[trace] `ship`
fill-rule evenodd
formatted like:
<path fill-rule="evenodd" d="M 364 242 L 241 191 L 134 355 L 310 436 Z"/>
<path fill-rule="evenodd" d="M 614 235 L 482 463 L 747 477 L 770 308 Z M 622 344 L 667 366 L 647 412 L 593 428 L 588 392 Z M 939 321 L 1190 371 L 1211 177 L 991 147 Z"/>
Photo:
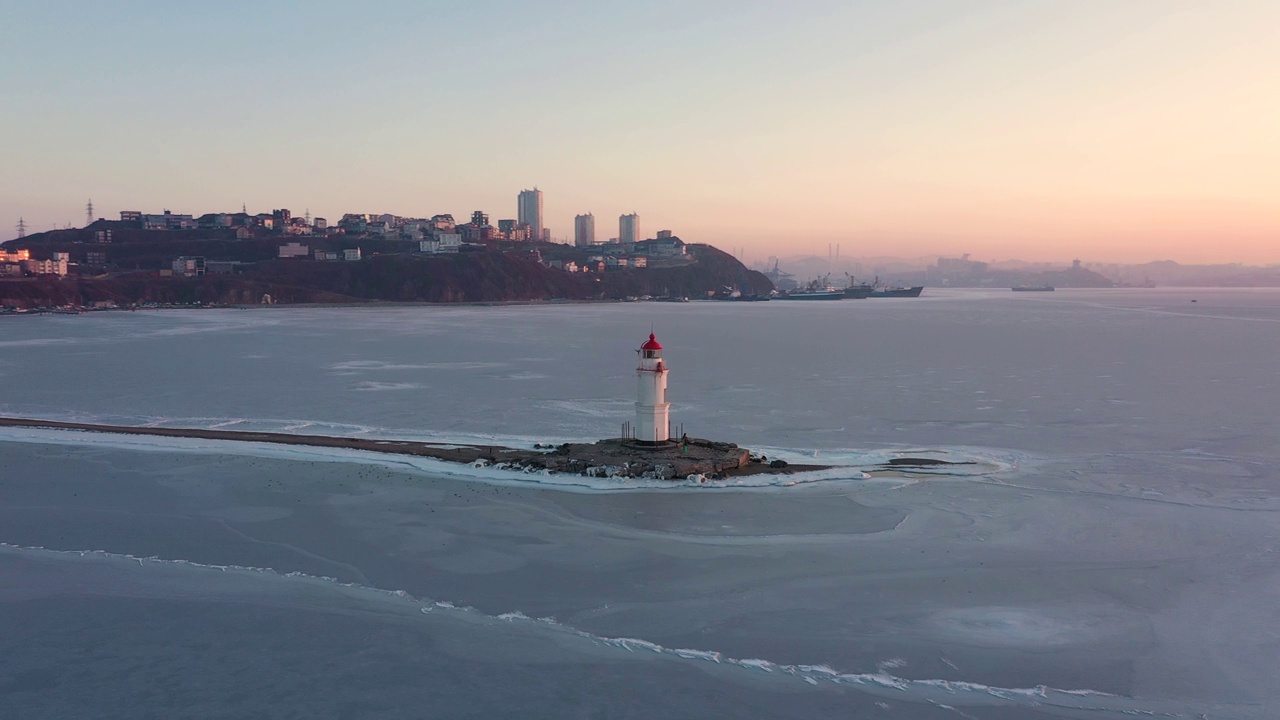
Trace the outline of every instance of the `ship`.
<path fill-rule="evenodd" d="M 875 298 L 910 298 L 919 297 L 923 289 L 923 286 L 914 286 L 910 287 L 896 286 L 881 286 L 877 276 L 872 285 L 873 289 L 866 297 Z"/>
<path fill-rule="evenodd" d="M 770 295 L 755 293 L 743 293 L 741 290 L 727 286 L 721 290 L 709 296 L 710 299 L 720 301 L 736 301 L 745 302 L 768 301 L 771 299 Z"/>
<path fill-rule="evenodd" d="M 848 281 L 848 287 L 843 291 L 846 297 L 854 299 L 869 298 L 904 297 L 919 297 L 924 286 L 886 286 L 882 285 L 878 276 L 869 285 L 865 282 L 857 283 L 853 276 L 846 274 Z"/>
<path fill-rule="evenodd" d="M 870 293 L 867 297 L 874 298 L 884 298 L 888 297 L 903 298 L 909 298 L 920 297 L 924 286 L 902 287 L 893 287 L 877 288 Z"/>
<path fill-rule="evenodd" d="M 777 295 L 777 299 L 782 300 L 842 300 L 845 296 L 843 290 L 832 288 L 827 289 L 811 290 L 796 290 Z"/>
<path fill-rule="evenodd" d="M 845 291 L 831 286 L 824 278 L 810 282 L 804 288 L 793 290 L 778 295 L 776 299 L 785 300 L 840 300 L 845 298 Z"/>
<path fill-rule="evenodd" d="M 869 297 L 874 290 L 874 286 L 866 283 L 858 283 L 853 276 L 846 273 L 847 281 L 847 285 L 843 292 L 845 299 L 863 299 Z"/>
<path fill-rule="evenodd" d="M 1055 291 L 1055 287 L 1048 285 L 1042 286 L 1016 286 L 1011 288 L 1012 291 L 1017 292 L 1044 292 Z"/>

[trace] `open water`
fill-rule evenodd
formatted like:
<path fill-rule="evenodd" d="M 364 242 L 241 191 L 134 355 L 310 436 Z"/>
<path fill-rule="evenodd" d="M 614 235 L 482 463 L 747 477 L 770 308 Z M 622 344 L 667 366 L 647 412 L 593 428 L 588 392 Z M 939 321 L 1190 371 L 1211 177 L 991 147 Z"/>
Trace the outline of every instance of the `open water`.
<path fill-rule="evenodd" d="M 929 289 L 924 297 L 827 303 L 727 303 L 207 310 L 0 318 L 0 414 L 65 420 L 527 445 L 611 436 L 633 415 L 635 350 L 653 328 L 666 348 L 674 422 L 691 436 L 734 441 L 776 458 L 840 466 L 820 473 L 655 487 L 653 483 L 526 474 L 337 450 L 0 428 L 0 717 L 500 717 L 1271 718 L 1280 714 L 1280 292 L 1239 290 L 955 291 Z M 964 463 L 931 473 L 877 473 L 883 459 L 922 454 Z"/>

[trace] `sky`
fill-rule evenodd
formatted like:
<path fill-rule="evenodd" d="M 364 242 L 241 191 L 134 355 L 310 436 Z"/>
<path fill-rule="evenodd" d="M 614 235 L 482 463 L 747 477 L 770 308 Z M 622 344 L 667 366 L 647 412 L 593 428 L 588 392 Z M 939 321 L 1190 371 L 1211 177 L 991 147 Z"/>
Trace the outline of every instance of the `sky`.
<path fill-rule="evenodd" d="M 570 238 L 574 214 L 594 212 L 598 240 L 617 235 L 617 215 L 636 211 L 645 236 L 667 228 L 689 242 L 708 242 L 751 259 L 825 253 L 838 242 L 843 256 L 971 256 L 975 259 L 1280 263 L 1280 1 L 1061 1 L 648 0 L 311 2 L 123 0 L 109 2 L 0 0 L 0 25 L 7 29 L 0 70 L 0 240 L 14 237 L 20 216 L 31 232 L 84 224 L 88 199 L 102 218 L 126 211 L 193 213 L 284 208 L 337 220 L 345 211 L 466 217 L 478 208 L 496 219 L 515 217 L 518 191 L 536 186 L 544 192 L 545 223 L 557 238 Z"/>

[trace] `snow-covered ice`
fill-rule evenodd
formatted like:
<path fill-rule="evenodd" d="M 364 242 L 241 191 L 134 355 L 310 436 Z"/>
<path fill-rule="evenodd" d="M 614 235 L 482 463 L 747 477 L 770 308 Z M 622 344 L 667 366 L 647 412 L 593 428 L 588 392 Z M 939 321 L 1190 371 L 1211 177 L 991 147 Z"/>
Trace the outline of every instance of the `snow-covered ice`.
<path fill-rule="evenodd" d="M 1029 301 L 1006 292 L 929 290 L 922 299 L 843 303 L 655 304 L 184 311 L 0 318 L 0 414 L 89 422 L 231 428 L 525 447 L 611 435 L 631 414 L 634 349 L 653 326 L 668 351 L 673 421 L 694 436 L 733 440 L 775 459 L 837 465 L 837 470 L 716 482 L 657 483 L 540 475 L 333 449 L 0 428 L 0 716 L 35 717 L 99 714 L 234 716 L 345 712 L 353 716 L 498 716 L 529 708 L 554 717 L 596 708 L 611 716 L 926 717 L 1275 717 L 1280 695 L 1272 668 L 1280 652 L 1280 490 L 1277 291 L 1062 291 Z M 923 455 L 965 464 L 882 471 L 892 457 Z"/>

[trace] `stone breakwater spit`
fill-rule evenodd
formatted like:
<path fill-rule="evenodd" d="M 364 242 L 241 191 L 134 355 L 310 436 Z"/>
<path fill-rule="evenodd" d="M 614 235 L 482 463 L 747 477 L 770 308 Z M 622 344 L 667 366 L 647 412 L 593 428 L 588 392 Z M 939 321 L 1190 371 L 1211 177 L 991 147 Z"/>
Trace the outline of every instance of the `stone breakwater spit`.
<path fill-rule="evenodd" d="M 596 442 L 538 446 L 531 450 L 491 445 L 469 445 L 282 433 L 186 428 L 148 427 L 70 422 L 37 419 L 0 417 L 0 427 L 13 427 L 214 440 L 269 443 L 347 449 L 435 458 L 444 461 L 520 471 L 575 474 L 593 477 L 646 478 L 684 481 L 765 473 L 781 473 L 825 469 L 822 465 L 789 465 L 783 461 L 756 455 L 734 444 L 698 439 L 649 447 L 618 439 L 607 439 Z"/>

